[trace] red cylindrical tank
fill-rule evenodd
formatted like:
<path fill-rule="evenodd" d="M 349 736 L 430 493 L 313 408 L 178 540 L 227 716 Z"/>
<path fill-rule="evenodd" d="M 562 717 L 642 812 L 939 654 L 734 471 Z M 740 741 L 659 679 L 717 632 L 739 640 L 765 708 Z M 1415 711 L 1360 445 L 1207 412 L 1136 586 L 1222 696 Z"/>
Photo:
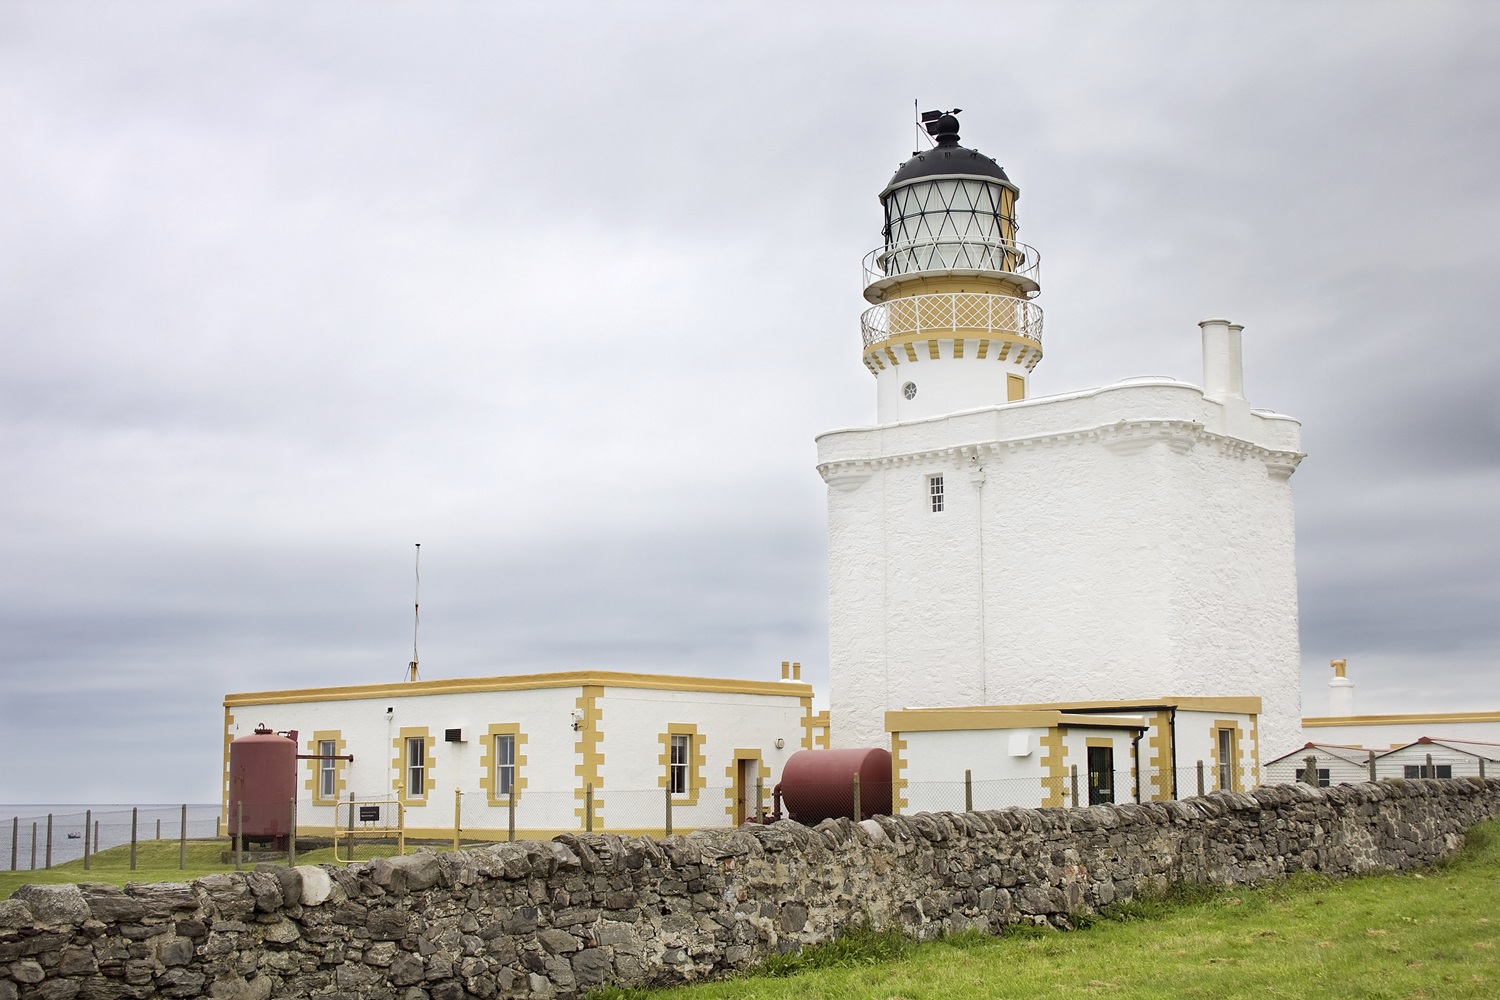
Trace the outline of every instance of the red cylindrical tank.
<path fill-rule="evenodd" d="M 240 808 L 243 803 L 243 837 L 245 841 L 272 842 L 274 850 L 282 850 L 288 846 L 291 820 L 291 802 L 296 796 L 296 743 L 260 724 L 252 735 L 240 737 L 231 742 L 229 750 L 230 779 L 227 824 L 231 839 L 237 838 L 240 827 Z"/>
<path fill-rule="evenodd" d="M 829 817 L 845 816 L 859 820 L 878 814 L 889 814 L 891 810 L 892 759 L 888 751 L 879 747 L 835 750 L 804 750 L 794 753 L 784 765 L 779 789 L 790 818 L 807 825 L 813 825 Z M 860 816 L 854 816 L 853 777 L 856 773 L 860 776 Z"/>

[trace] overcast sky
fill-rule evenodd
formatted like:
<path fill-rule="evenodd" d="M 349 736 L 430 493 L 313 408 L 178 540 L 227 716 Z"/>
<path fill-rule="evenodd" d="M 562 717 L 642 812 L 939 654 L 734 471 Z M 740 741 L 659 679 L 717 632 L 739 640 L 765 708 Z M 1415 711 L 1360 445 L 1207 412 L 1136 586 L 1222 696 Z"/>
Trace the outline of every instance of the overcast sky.
<path fill-rule="evenodd" d="M 1033 390 L 1058 393 L 1150 373 L 1200 381 L 1197 320 L 1220 314 L 1245 324 L 1247 396 L 1303 420 L 1307 458 L 1295 476 L 1306 712 L 1324 713 L 1329 658 L 1348 657 L 1361 711 L 1500 709 L 1500 355 L 1495 275 L 1500 272 L 1500 6 L 1482 3 L 795 3 L 25 3 L 0 1 L 0 474 L 0 802 L 217 801 L 225 692 L 399 680 L 411 655 L 414 543 L 422 543 L 423 678 L 597 667 L 773 679 L 780 659 L 800 659 L 820 688 L 826 680 L 825 500 L 812 440 L 820 431 L 874 420 L 874 382 L 859 361 L 860 257 L 879 242 L 878 190 L 914 147 L 911 106 L 961 108 L 964 142 L 998 158 L 1021 188 L 1021 238 L 1042 250 L 1047 353 Z"/>

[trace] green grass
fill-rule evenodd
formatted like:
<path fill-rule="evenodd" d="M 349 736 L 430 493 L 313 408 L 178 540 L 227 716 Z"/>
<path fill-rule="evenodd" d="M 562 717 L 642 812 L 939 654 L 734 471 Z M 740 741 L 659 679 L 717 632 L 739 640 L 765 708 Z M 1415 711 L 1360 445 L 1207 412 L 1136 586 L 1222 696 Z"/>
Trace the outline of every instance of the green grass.
<path fill-rule="evenodd" d="M 1492 999 L 1500 995 L 1500 821 L 1471 830 L 1464 852 L 1435 868 L 1413 873 L 1369 876 L 1339 881 L 1305 874 L 1255 890 L 1182 889 L 1168 896 L 1116 906 L 1073 933 L 1019 926 L 999 939 L 970 932 L 932 944 L 909 945 L 863 929 L 850 940 L 775 959 L 760 971 L 740 979 L 660 991 L 610 989 L 593 994 L 596 1000 L 770 1000 L 810 997 L 843 1000 L 948 1000 L 955 997 L 1029 998 L 1362 998 Z"/>
<path fill-rule="evenodd" d="M 7 898 L 22 884 L 54 884 L 88 882 L 102 882 L 123 886 L 128 882 L 186 881 L 206 875 L 235 870 L 233 863 L 223 864 L 220 856 L 230 848 L 227 839 L 187 841 L 187 869 L 179 869 L 179 842 L 175 840 L 145 841 L 138 844 L 136 870 L 129 869 L 129 845 L 110 848 L 93 855 L 90 860 L 90 869 L 85 870 L 81 860 L 58 864 L 51 869 L 0 871 L 0 899 Z M 356 858 L 361 860 L 396 854 L 394 845 L 362 843 L 357 846 Z M 320 864 L 334 862 L 332 848 L 297 853 L 297 864 Z M 246 870 L 254 866 L 246 863 Z"/>

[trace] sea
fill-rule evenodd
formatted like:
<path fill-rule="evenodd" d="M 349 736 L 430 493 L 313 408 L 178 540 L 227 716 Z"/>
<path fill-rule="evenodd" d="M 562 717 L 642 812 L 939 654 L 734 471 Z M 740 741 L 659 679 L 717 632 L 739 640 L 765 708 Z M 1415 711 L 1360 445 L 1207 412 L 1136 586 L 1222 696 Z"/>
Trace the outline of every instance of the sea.
<path fill-rule="evenodd" d="M 129 844 L 133 822 L 138 841 L 179 839 L 183 829 L 184 804 L 0 804 L 0 870 L 41 869 L 47 867 L 47 828 L 51 816 L 51 864 L 83 858 L 85 820 L 92 822 L 97 835 L 97 848 L 91 835 L 90 851 Z M 219 833 L 220 804 L 186 804 L 186 836 L 191 839 L 216 837 Z"/>

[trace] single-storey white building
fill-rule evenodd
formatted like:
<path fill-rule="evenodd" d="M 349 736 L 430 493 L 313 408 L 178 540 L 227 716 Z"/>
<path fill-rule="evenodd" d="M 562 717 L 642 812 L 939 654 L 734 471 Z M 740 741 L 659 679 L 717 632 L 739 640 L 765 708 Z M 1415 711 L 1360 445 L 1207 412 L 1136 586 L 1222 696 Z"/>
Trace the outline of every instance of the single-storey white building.
<path fill-rule="evenodd" d="M 1259 784 L 1258 697 L 1157 699 L 1143 702 L 1117 701 L 908 709 L 886 712 L 885 725 L 890 737 L 893 773 L 893 806 L 896 810 L 961 809 L 970 799 L 975 809 L 1009 806 L 1060 806 L 1072 804 L 1076 780 L 1078 805 L 1120 801 L 1159 801 L 1196 794 L 1198 762 L 1203 764 L 1204 790 L 1245 790 Z"/>
<path fill-rule="evenodd" d="M 771 790 L 788 755 L 813 745 L 820 724 L 812 709 L 812 688 L 799 680 L 757 681 L 595 671 L 577 671 L 233 694 L 225 697 L 225 822 L 229 816 L 229 745 L 261 724 L 295 739 L 299 755 L 298 833 L 328 835 L 350 823 L 351 803 L 400 803 L 407 837 L 448 838 L 459 825 L 465 839 L 501 839 L 508 833 L 512 804 L 519 836 L 540 837 L 586 828 L 623 832 L 662 830 L 670 797 L 675 829 L 735 825 L 753 814 L 757 781 L 769 810 Z"/>

